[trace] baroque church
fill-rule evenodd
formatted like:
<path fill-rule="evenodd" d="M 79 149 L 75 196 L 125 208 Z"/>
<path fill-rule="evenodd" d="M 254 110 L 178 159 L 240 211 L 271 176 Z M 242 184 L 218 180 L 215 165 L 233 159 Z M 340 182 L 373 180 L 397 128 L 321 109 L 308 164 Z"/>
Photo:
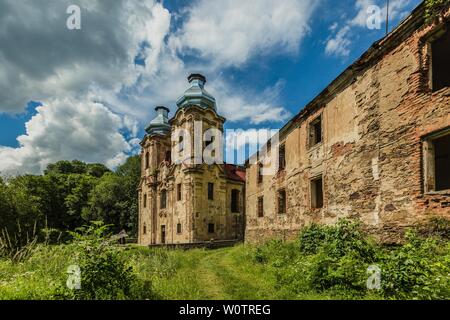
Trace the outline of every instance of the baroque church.
<path fill-rule="evenodd" d="M 177 109 L 175 115 L 169 120 L 169 109 L 161 106 L 156 107 L 157 116 L 152 120 L 146 130 L 146 134 L 141 143 L 141 179 L 139 187 L 139 223 L 138 242 L 143 245 L 166 244 L 181 244 L 198 243 L 214 240 L 242 240 L 244 235 L 245 187 L 245 168 L 227 164 L 208 164 L 203 161 L 184 161 L 193 160 L 194 156 L 189 155 L 190 159 L 178 160 L 185 149 L 195 150 L 194 142 L 199 139 L 194 132 L 197 123 L 201 123 L 201 146 L 206 148 L 213 142 L 215 137 L 210 137 L 209 141 L 203 142 L 204 133 L 211 129 L 222 132 L 225 119 L 217 113 L 215 98 L 205 90 L 206 78 L 200 74 L 191 74 L 188 78 L 190 86 L 177 101 Z M 187 132 L 191 139 L 176 135 L 179 131 Z"/>

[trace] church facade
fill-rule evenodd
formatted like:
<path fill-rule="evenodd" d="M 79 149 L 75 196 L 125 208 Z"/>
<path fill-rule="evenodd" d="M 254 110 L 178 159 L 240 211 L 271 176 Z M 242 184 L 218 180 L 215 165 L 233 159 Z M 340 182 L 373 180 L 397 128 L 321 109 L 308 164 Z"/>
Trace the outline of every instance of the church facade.
<path fill-rule="evenodd" d="M 177 110 L 174 116 L 169 120 L 169 109 L 165 107 L 156 107 L 157 116 L 150 123 L 146 130 L 146 134 L 141 143 L 141 181 L 139 187 L 139 221 L 138 242 L 143 245 L 162 244 L 181 244 L 196 243 L 214 240 L 242 240 L 244 236 L 245 192 L 245 169 L 239 166 L 217 163 L 208 164 L 196 155 L 185 151 L 197 149 L 200 142 L 202 149 L 212 149 L 211 153 L 221 155 L 221 145 L 214 135 L 207 134 L 207 132 L 223 132 L 224 118 L 217 113 L 215 99 L 205 89 L 206 78 L 199 74 L 191 74 L 188 79 L 191 87 L 177 100 Z M 210 148 L 216 144 L 216 148 Z"/>

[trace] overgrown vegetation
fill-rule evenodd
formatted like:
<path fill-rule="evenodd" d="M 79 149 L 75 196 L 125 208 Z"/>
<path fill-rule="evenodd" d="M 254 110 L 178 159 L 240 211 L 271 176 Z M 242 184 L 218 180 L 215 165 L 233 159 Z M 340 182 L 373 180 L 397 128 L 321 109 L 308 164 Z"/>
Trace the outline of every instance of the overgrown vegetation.
<path fill-rule="evenodd" d="M 73 241 L 65 245 L 36 245 L 27 257 L 19 261 L 4 258 L 0 260 L 0 299 L 450 299 L 450 244 L 447 237 L 450 231 L 450 222 L 440 218 L 408 232 L 402 245 L 385 247 L 370 238 L 355 221 L 343 220 L 333 226 L 311 225 L 300 234 L 298 240 L 293 242 L 271 241 L 259 246 L 244 245 L 218 250 L 192 250 L 188 251 L 157 249 L 136 246 L 118 247 L 103 223 L 96 223 L 72 233 Z M 81 290 L 67 289 L 67 267 L 74 264 L 81 267 Z M 380 288 L 371 290 L 367 286 L 369 266 L 376 266 L 381 271 Z"/>
<path fill-rule="evenodd" d="M 425 299 L 450 299 L 450 244 L 442 235 L 448 234 L 450 228 L 443 230 L 449 224 L 440 219 L 430 224 L 431 230 L 438 228 L 439 232 L 428 238 L 421 237 L 414 231 L 408 231 L 404 245 L 393 247 L 384 247 L 378 244 L 363 232 L 358 223 L 342 219 L 338 224 L 331 226 L 312 225 L 304 230 L 300 235 L 298 244 L 287 244 L 277 241 L 273 241 L 255 250 L 255 261 L 262 262 L 275 274 L 277 285 L 287 298 L 292 295 L 299 296 L 312 291 L 343 298 Z M 381 272 L 380 290 L 367 290 L 368 268 L 371 266 L 376 266 Z"/>
<path fill-rule="evenodd" d="M 429 23 L 433 21 L 442 13 L 444 9 L 448 7 L 450 4 L 450 0 L 425 0 L 425 17 L 427 22 Z"/>
<path fill-rule="evenodd" d="M 102 164 L 88 164 L 78 161 L 62 161 L 49 165 L 43 175 L 27 175 L 10 178 L 6 180 L 0 178 L 0 255 L 11 256 L 29 245 L 32 241 L 39 242 L 57 243 L 70 239 L 70 232 L 93 220 L 100 220 L 107 224 L 113 225 L 113 232 L 117 233 L 124 229 L 131 237 L 137 233 L 137 194 L 136 190 L 140 179 L 140 164 L 139 155 L 128 158 L 125 164 L 117 168 L 116 172 L 112 172 Z"/>

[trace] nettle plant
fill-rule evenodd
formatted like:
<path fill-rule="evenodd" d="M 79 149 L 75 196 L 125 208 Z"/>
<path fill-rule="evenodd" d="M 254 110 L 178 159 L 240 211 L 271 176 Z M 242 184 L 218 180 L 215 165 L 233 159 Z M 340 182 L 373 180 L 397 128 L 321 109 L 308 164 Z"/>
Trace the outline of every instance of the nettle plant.
<path fill-rule="evenodd" d="M 450 5 L 450 0 L 426 0 L 425 3 L 425 17 L 427 22 L 430 23 L 434 21 L 443 11 L 444 9 Z"/>

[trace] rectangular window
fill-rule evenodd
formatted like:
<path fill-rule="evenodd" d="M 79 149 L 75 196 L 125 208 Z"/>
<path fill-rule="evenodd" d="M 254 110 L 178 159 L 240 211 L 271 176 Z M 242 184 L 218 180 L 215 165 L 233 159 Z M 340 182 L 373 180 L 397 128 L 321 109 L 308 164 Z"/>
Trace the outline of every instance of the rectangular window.
<path fill-rule="evenodd" d="M 427 192 L 434 191 L 450 190 L 450 128 L 447 131 L 434 136 L 425 141 L 424 146 L 425 182 L 425 187 Z"/>
<path fill-rule="evenodd" d="M 286 204 L 287 200 L 286 195 L 286 190 L 283 189 L 283 190 L 278 191 L 278 213 L 281 214 L 286 214 L 286 209 L 287 205 Z"/>
<path fill-rule="evenodd" d="M 311 180 L 311 204 L 312 208 L 322 208 L 323 206 L 323 180 L 321 175 L 320 177 L 315 179 Z"/>
<path fill-rule="evenodd" d="M 147 196 L 148 195 L 144 194 L 143 199 L 143 207 L 146 208 L 147 206 Z"/>
<path fill-rule="evenodd" d="M 177 201 L 181 201 L 182 199 L 182 184 L 177 184 Z"/>
<path fill-rule="evenodd" d="M 234 213 L 238 213 L 240 212 L 239 207 L 239 194 L 240 194 L 239 190 L 233 189 L 231 193 L 231 211 Z"/>
<path fill-rule="evenodd" d="M 286 152 L 285 144 L 282 144 L 279 149 L 279 170 L 281 171 L 285 170 L 286 164 L 286 157 L 285 150 Z"/>
<path fill-rule="evenodd" d="M 215 225 L 213 223 L 209 223 L 211 224 L 208 224 L 208 233 L 213 234 L 211 233 L 215 233 Z"/>
<path fill-rule="evenodd" d="M 264 196 L 263 198 L 262 196 L 258 198 L 258 204 L 257 209 L 259 219 L 260 218 L 264 217 Z"/>
<path fill-rule="evenodd" d="M 144 222 L 143 229 L 143 233 L 144 235 L 147 234 L 147 228 L 145 223 Z"/>
<path fill-rule="evenodd" d="M 146 152 L 145 155 L 145 169 L 148 169 L 150 165 L 150 156 L 148 152 Z"/>
<path fill-rule="evenodd" d="M 310 123 L 309 131 L 310 139 L 310 147 L 313 147 L 318 144 L 322 142 L 322 116 L 319 116 L 319 117 Z"/>
<path fill-rule="evenodd" d="M 260 184 L 263 182 L 263 165 L 260 163 L 258 163 L 257 172 L 257 183 Z"/>
<path fill-rule="evenodd" d="M 447 31 L 445 34 L 436 40 L 431 44 L 432 59 L 432 85 L 433 91 L 437 91 L 446 87 L 450 87 L 450 32 Z"/>
<path fill-rule="evenodd" d="M 181 234 L 182 232 L 182 227 L 181 223 L 178 223 L 177 226 L 177 234 Z"/>
<path fill-rule="evenodd" d="M 208 199 L 210 200 L 214 200 L 214 184 L 212 183 L 208 183 Z"/>
<path fill-rule="evenodd" d="M 166 152 L 165 157 L 165 161 L 171 164 L 172 161 L 171 156 L 171 151 L 169 150 L 167 151 Z"/>
<path fill-rule="evenodd" d="M 161 192 L 160 199 L 160 209 L 166 209 L 167 203 L 167 192 L 166 190 L 162 190 Z"/>

